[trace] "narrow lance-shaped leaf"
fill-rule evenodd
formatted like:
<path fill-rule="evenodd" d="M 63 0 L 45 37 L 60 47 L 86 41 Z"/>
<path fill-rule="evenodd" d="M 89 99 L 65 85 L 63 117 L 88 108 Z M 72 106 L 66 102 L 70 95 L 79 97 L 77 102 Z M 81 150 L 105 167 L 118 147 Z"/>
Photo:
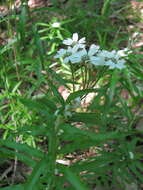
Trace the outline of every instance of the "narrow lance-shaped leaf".
<path fill-rule="evenodd" d="M 70 102 L 78 97 L 81 97 L 88 94 L 89 93 L 95 92 L 95 93 L 99 90 L 97 89 L 84 89 L 86 90 L 81 90 L 71 93 L 68 97 L 66 101 L 66 103 L 70 103 Z"/>
<path fill-rule="evenodd" d="M 15 149 L 21 152 L 25 152 L 28 156 L 28 153 L 30 157 L 33 156 L 35 156 L 37 158 L 43 158 L 44 156 L 44 154 L 39 150 L 31 147 L 25 144 L 20 144 L 13 141 L 13 142 L 9 140 L 0 140 L 0 145 L 7 146 L 5 147 L 13 148 L 15 151 Z"/>
<path fill-rule="evenodd" d="M 113 72 L 110 82 L 109 92 L 109 96 L 110 104 L 112 101 L 114 96 L 116 85 L 119 79 L 118 74 L 118 70 L 115 69 Z"/>
<path fill-rule="evenodd" d="M 50 87 L 54 95 L 59 103 L 63 106 L 65 105 L 65 102 L 63 98 L 60 93 L 59 93 L 57 89 L 50 80 L 48 80 L 48 84 Z"/>
<path fill-rule="evenodd" d="M 36 185 L 36 183 L 38 183 L 40 176 L 44 171 L 44 170 L 47 166 L 47 163 L 45 159 L 42 160 L 37 164 L 28 180 L 27 185 L 26 183 L 25 189 L 30 190 L 31 190 L 35 189 Z"/>
<path fill-rule="evenodd" d="M 65 174 L 65 178 L 71 183 L 76 190 L 88 190 L 86 186 L 85 186 L 83 182 L 81 182 L 80 178 L 74 173 L 73 172 L 71 169 L 67 168 L 63 168 L 64 174 Z"/>

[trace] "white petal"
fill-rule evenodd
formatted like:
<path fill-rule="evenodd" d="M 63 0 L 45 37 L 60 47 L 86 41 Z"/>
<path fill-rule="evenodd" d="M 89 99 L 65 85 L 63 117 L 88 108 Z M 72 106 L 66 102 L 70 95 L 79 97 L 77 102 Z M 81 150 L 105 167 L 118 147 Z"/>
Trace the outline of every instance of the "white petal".
<path fill-rule="evenodd" d="M 111 52 L 113 55 L 117 53 L 117 51 L 116 50 L 112 50 Z"/>
<path fill-rule="evenodd" d="M 79 49 L 81 49 L 85 48 L 85 44 L 76 44 L 76 47 Z"/>
<path fill-rule="evenodd" d="M 59 58 L 62 57 L 58 54 L 57 54 L 53 57 L 55 58 Z"/>
<path fill-rule="evenodd" d="M 73 40 L 69 38 L 65 40 L 64 39 L 63 44 L 68 45 L 72 45 L 73 41 Z"/>
<path fill-rule="evenodd" d="M 121 69 L 119 70 L 126 68 L 126 66 L 125 65 L 121 65 L 117 64 L 116 68 Z"/>
<path fill-rule="evenodd" d="M 103 56 L 107 58 L 114 58 L 115 56 L 115 52 L 110 52 L 106 50 L 102 50 L 104 51 L 101 51 L 100 56 Z"/>
<path fill-rule="evenodd" d="M 91 56 L 98 52 L 99 48 L 99 46 L 97 46 L 93 44 L 92 44 L 89 49 L 88 54 L 90 56 Z"/>
<path fill-rule="evenodd" d="M 103 57 L 97 57 L 94 56 L 90 57 L 90 60 L 93 65 L 101 65 L 101 66 L 105 65 L 105 58 Z"/>
<path fill-rule="evenodd" d="M 118 52 L 118 56 L 119 55 L 122 57 L 127 56 L 127 54 L 128 54 L 126 49 L 122 49 L 124 50 L 118 50 L 117 54 Z"/>
<path fill-rule="evenodd" d="M 81 46 L 78 46 L 82 49 L 85 48 L 85 44 L 78 44 Z"/>
<path fill-rule="evenodd" d="M 53 26 L 51 27 L 56 28 L 60 27 L 60 23 L 58 22 L 56 22 L 51 25 Z"/>
<path fill-rule="evenodd" d="M 81 57 L 87 56 L 87 52 L 86 49 L 84 49 L 80 51 L 79 50 L 78 55 Z"/>
<path fill-rule="evenodd" d="M 60 49 L 54 57 L 54 58 L 58 58 L 62 57 L 66 54 L 66 50 L 64 49 Z"/>
<path fill-rule="evenodd" d="M 123 59 L 122 59 L 117 62 L 120 64 L 125 64 L 126 61 Z"/>
<path fill-rule="evenodd" d="M 63 61 L 65 64 L 69 62 L 70 60 L 70 56 L 68 57 L 66 57 Z"/>
<path fill-rule="evenodd" d="M 105 64 L 105 65 L 110 66 L 116 65 L 115 64 L 113 61 L 109 60 L 110 61 L 106 61 Z"/>
<path fill-rule="evenodd" d="M 120 60 L 117 64 L 117 68 L 119 69 L 123 69 L 127 67 L 124 65 L 125 61 L 124 60 Z"/>
<path fill-rule="evenodd" d="M 79 41 L 80 44 L 84 44 L 85 42 L 85 36 L 83 39 L 82 37 Z"/>
<path fill-rule="evenodd" d="M 58 55 L 59 54 L 63 56 L 65 53 L 66 55 L 66 50 L 65 49 L 61 49 L 58 51 Z"/>
<path fill-rule="evenodd" d="M 113 69 L 116 68 L 116 65 L 113 61 L 109 60 L 110 61 L 106 61 L 105 64 L 105 65 L 109 66 L 109 69 Z"/>
<path fill-rule="evenodd" d="M 72 39 L 75 43 L 76 42 L 78 41 L 78 34 L 76 33 L 74 33 Z"/>
<path fill-rule="evenodd" d="M 113 68 L 123 69 L 127 67 L 124 65 L 125 61 L 123 60 L 119 60 L 117 64 L 116 64 L 110 60 L 111 61 L 107 61 L 106 64 L 107 65 L 109 66 L 109 69 L 115 69 Z"/>
<path fill-rule="evenodd" d="M 81 55 L 80 57 L 78 53 L 76 53 L 71 56 L 70 57 L 70 61 L 73 63 L 77 63 L 81 61 Z"/>
<path fill-rule="evenodd" d="M 79 57 L 71 57 L 71 59 L 70 59 L 72 63 L 77 63 L 81 62 L 81 58 Z"/>

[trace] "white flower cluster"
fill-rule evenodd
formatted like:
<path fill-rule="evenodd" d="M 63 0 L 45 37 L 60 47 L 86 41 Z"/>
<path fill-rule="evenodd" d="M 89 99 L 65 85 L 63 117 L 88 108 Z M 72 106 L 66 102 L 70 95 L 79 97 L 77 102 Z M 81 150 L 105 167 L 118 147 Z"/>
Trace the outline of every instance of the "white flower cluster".
<path fill-rule="evenodd" d="M 82 61 L 85 61 L 91 63 L 92 65 L 99 66 L 108 66 L 110 70 L 111 69 L 118 68 L 118 69 L 122 69 L 126 68 L 125 63 L 125 59 L 123 59 L 127 56 L 128 52 L 128 49 L 120 50 L 119 51 L 113 50 L 114 51 L 101 50 L 100 47 L 94 44 L 91 45 L 88 50 L 86 50 L 85 39 L 85 38 L 78 40 L 78 34 L 76 33 L 74 33 L 72 37 L 65 40 L 63 42 L 64 45 L 68 46 L 67 49 L 60 49 L 57 53 L 55 57 L 56 58 L 63 58 L 63 62 L 66 63 L 70 62 L 73 63 L 78 63 Z"/>
<path fill-rule="evenodd" d="M 60 23 L 58 22 L 54 22 L 52 25 L 53 28 L 59 28 L 60 27 Z"/>

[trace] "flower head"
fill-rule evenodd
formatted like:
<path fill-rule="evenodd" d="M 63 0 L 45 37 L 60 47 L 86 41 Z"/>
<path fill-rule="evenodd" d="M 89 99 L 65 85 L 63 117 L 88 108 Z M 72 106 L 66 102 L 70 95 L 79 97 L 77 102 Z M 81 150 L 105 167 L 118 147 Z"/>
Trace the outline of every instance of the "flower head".
<path fill-rule="evenodd" d="M 89 49 L 88 54 L 88 56 L 92 56 L 96 54 L 97 52 L 98 54 L 98 52 L 100 48 L 100 47 L 94 44 L 92 44 Z"/>
<path fill-rule="evenodd" d="M 112 51 L 103 50 L 100 52 L 100 56 L 106 57 L 108 59 L 118 59 L 121 57 L 116 53 L 118 52 L 114 50 Z"/>
<path fill-rule="evenodd" d="M 92 65 L 99 66 L 108 66 L 110 70 L 111 69 L 115 69 L 116 68 L 121 70 L 122 69 L 126 68 L 125 64 L 125 60 L 123 58 L 129 54 L 127 53 L 130 53 L 128 49 L 107 51 L 108 50 L 101 50 L 100 47 L 94 44 L 91 45 L 88 50 L 85 47 L 85 38 L 78 39 L 78 34 L 76 33 L 74 33 L 72 37 L 73 38 L 69 38 L 63 41 L 63 44 L 67 45 L 69 47 L 66 49 L 60 49 L 57 53 L 55 57 L 56 58 L 63 58 L 63 62 L 66 63 L 70 62 L 71 63 L 79 63 L 83 61 L 91 63 Z"/>
<path fill-rule="evenodd" d="M 65 55 L 67 52 L 68 51 L 64 49 L 60 49 L 54 57 L 55 58 L 60 58 L 64 56 L 65 56 Z"/>
<path fill-rule="evenodd" d="M 98 66 L 104 66 L 105 64 L 105 57 L 101 56 L 94 56 L 93 58 L 92 56 L 90 62 L 91 60 L 91 64 Z"/>
<path fill-rule="evenodd" d="M 121 70 L 122 69 L 126 68 L 127 67 L 123 64 L 125 64 L 125 60 L 121 59 L 120 61 L 119 59 L 117 63 L 114 63 L 114 62 L 110 60 L 105 63 L 105 65 L 109 66 L 109 69 L 113 69 L 117 68 Z"/>
<path fill-rule="evenodd" d="M 82 56 L 81 51 L 79 51 L 74 53 L 73 53 L 70 55 L 66 57 L 65 57 L 63 62 L 66 63 L 68 63 L 70 61 L 72 63 L 77 63 L 81 62 L 82 58 Z"/>
<path fill-rule="evenodd" d="M 64 44 L 68 46 L 77 46 L 79 50 L 79 48 L 84 48 L 85 46 L 85 37 L 79 40 L 78 39 L 78 34 L 76 33 L 74 33 L 72 37 L 73 38 L 69 38 L 63 41 L 63 45 Z"/>
<path fill-rule="evenodd" d="M 124 50 L 119 50 L 117 51 L 118 55 L 122 56 L 120 57 L 124 57 L 129 56 L 127 55 L 133 52 L 127 48 L 122 49 Z"/>
<path fill-rule="evenodd" d="M 52 25 L 53 28 L 59 28 L 60 27 L 60 23 L 58 22 L 54 22 Z"/>

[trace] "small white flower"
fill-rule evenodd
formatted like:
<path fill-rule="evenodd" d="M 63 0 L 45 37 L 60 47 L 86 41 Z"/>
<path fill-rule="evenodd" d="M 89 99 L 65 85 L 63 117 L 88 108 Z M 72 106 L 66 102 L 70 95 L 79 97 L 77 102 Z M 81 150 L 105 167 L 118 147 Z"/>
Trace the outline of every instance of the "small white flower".
<path fill-rule="evenodd" d="M 86 49 L 82 49 L 84 50 L 78 51 L 78 55 L 81 57 L 84 57 L 88 55 Z"/>
<path fill-rule="evenodd" d="M 82 58 L 85 54 L 86 52 L 84 50 L 78 51 L 77 50 L 75 46 L 73 48 L 69 47 L 68 48 L 67 53 L 70 55 L 64 58 L 64 63 L 68 63 L 70 61 L 72 63 L 76 63 L 81 62 Z"/>
<path fill-rule="evenodd" d="M 125 64 L 125 60 L 121 59 L 123 60 L 119 60 L 117 64 L 116 64 L 118 69 L 123 69 L 127 67 L 123 64 Z"/>
<path fill-rule="evenodd" d="M 114 62 L 110 60 L 108 61 L 106 61 L 105 65 L 109 66 L 109 69 L 113 69 L 117 68 L 121 70 L 122 69 L 126 68 L 127 67 L 123 64 L 125 64 L 125 60 L 121 59 L 123 60 L 118 60 L 118 63 L 114 63 Z"/>
<path fill-rule="evenodd" d="M 99 51 L 100 47 L 94 44 L 92 44 L 89 49 L 88 54 L 89 57 L 94 55 Z"/>
<path fill-rule="evenodd" d="M 124 50 L 118 50 L 117 53 L 119 55 L 122 57 L 124 57 L 129 56 L 127 55 L 133 52 L 127 48 L 122 49 Z"/>
<path fill-rule="evenodd" d="M 79 55 L 78 54 L 77 49 L 74 45 L 74 47 L 68 47 L 67 52 L 66 50 L 67 55 L 64 59 L 63 62 L 66 63 L 71 62 L 72 63 L 76 63 L 81 61 L 81 59 Z"/>
<path fill-rule="evenodd" d="M 109 60 L 105 62 L 105 65 L 110 67 L 108 68 L 112 68 L 111 69 L 115 67 L 115 63 L 113 61 Z"/>
<path fill-rule="evenodd" d="M 79 40 L 78 39 L 78 34 L 76 33 L 74 33 L 71 40 L 71 38 L 69 38 L 63 41 L 63 45 L 64 44 L 68 46 L 75 46 L 76 44 L 77 48 L 77 49 L 82 48 L 86 47 L 85 46 L 85 38 L 83 38 Z"/>
<path fill-rule="evenodd" d="M 127 56 L 124 50 L 120 50 L 117 52 L 118 54 L 119 55 L 122 57 Z"/>
<path fill-rule="evenodd" d="M 68 55 L 69 54 L 73 54 L 77 52 L 77 50 L 78 50 L 76 46 L 71 47 L 69 46 L 67 50 Z"/>
<path fill-rule="evenodd" d="M 82 56 L 79 56 L 81 55 L 77 52 L 73 54 L 71 54 L 71 55 L 64 58 L 63 62 L 66 63 L 71 62 L 72 63 L 76 63 L 81 62 L 82 58 Z"/>
<path fill-rule="evenodd" d="M 117 53 L 114 49 L 113 51 L 102 50 L 99 55 L 105 57 L 109 59 L 113 58 L 117 58 Z"/>
<path fill-rule="evenodd" d="M 89 59 L 92 64 L 95 64 L 95 59 L 97 62 L 97 54 L 95 57 L 95 53 L 96 55 L 99 51 L 100 47 L 94 44 L 93 43 L 90 47 L 88 52 L 87 55 Z M 98 62 L 99 60 L 99 58 L 101 62 L 101 59 L 99 57 Z"/>
<path fill-rule="evenodd" d="M 72 38 L 73 40 L 73 41 L 77 42 L 78 40 L 78 33 L 74 33 Z"/>
<path fill-rule="evenodd" d="M 101 66 L 105 65 L 105 58 L 101 56 L 97 56 L 95 57 L 94 55 L 93 58 L 92 56 L 90 60 L 93 65 Z"/>
<path fill-rule="evenodd" d="M 99 51 L 99 46 L 97 46 L 93 44 L 90 46 L 88 53 L 87 51 L 84 47 L 84 49 L 80 51 L 78 51 L 78 55 L 82 58 L 80 59 L 85 58 L 91 61 L 92 60 L 97 57 L 93 56 Z"/>
<path fill-rule="evenodd" d="M 78 53 L 76 53 L 72 55 L 71 54 L 70 59 L 71 63 L 77 63 L 81 62 L 82 58 L 81 55 L 80 57 Z"/>
<path fill-rule="evenodd" d="M 66 57 L 65 57 L 63 61 L 64 64 L 65 62 L 65 64 L 69 62 L 70 62 L 70 56 Z"/>
<path fill-rule="evenodd" d="M 68 50 L 62 49 L 60 49 L 54 57 L 55 58 L 60 58 L 66 55 L 67 51 Z"/>
<path fill-rule="evenodd" d="M 52 27 L 55 28 L 59 28 L 60 27 L 60 23 L 58 22 L 56 22 L 52 24 Z"/>

